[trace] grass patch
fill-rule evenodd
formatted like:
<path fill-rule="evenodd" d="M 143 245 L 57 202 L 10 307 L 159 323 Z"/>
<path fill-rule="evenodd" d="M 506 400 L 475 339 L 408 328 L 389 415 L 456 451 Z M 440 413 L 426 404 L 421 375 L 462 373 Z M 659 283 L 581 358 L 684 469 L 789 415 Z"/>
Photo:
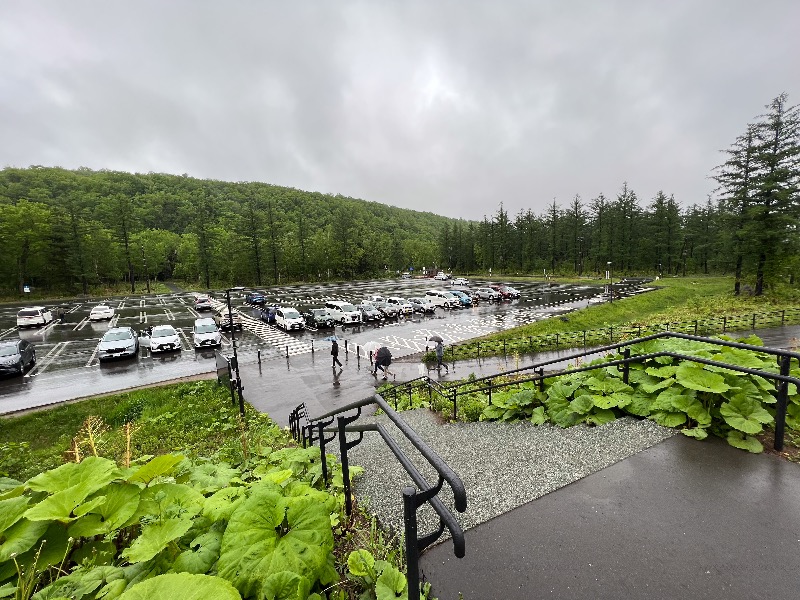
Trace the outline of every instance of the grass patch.
<path fill-rule="evenodd" d="M 130 285 L 122 283 L 114 284 L 90 286 L 88 296 L 78 293 L 74 290 L 57 290 L 33 289 L 31 293 L 23 294 L 6 290 L 0 291 L 0 304 L 17 304 L 22 303 L 26 304 L 37 303 L 51 305 L 67 300 L 82 300 L 86 301 L 99 300 L 112 297 L 130 296 Z M 151 281 L 151 294 L 172 294 L 171 290 L 162 282 Z M 136 296 L 145 295 L 146 283 L 138 282 Z"/>
<path fill-rule="evenodd" d="M 286 445 L 290 439 L 268 417 L 248 407 L 246 432 L 241 425 L 237 407 L 231 405 L 228 390 L 214 381 L 199 381 L 151 388 L 96 398 L 20 416 L 0 419 L 0 475 L 25 480 L 41 471 L 56 467 L 74 456 L 75 443 L 84 455 L 92 453 L 91 444 L 95 444 L 99 454 L 123 464 L 128 448 L 125 425 L 131 422 L 130 453 L 133 458 L 176 451 L 192 456 L 218 457 L 222 460 L 233 461 L 242 454 L 244 446 L 251 451 L 261 446 Z M 101 417 L 92 427 L 85 426 L 91 417 Z"/>

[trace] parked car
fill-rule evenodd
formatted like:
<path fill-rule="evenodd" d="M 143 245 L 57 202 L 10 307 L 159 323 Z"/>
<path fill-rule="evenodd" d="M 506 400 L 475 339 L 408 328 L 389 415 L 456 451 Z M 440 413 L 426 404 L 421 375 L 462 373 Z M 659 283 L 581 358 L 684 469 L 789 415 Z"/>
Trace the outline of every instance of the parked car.
<path fill-rule="evenodd" d="M 384 301 L 376 301 L 372 303 L 375 308 L 383 314 L 385 318 L 396 318 L 399 313 L 399 309 L 397 305 L 390 304 Z"/>
<path fill-rule="evenodd" d="M 36 355 L 34 346 L 26 340 L 22 339 L 0 341 L 0 375 L 22 375 L 36 364 Z"/>
<path fill-rule="evenodd" d="M 378 321 L 384 319 L 384 315 L 376 307 L 371 304 L 365 303 L 357 305 L 357 307 L 361 313 L 362 322 L 374 321 Z"/>
<path fill-rule="evenodd" d="M 465 278 L 461 277 L 460 277 L 453 279 L 453 285 L 469 285 L 469 280 Z"/>
<path fill-rule="evenodd" d="M 275 315 L 278 308 L 277 306 L 265 306 L 260 309 L 259 314 L 260 319 L 265 322 L 269 324 L 275 324 Z"/>
<path fill-rule="evenodd" d="M 398 308 L 398 314 L 403 314 L 408 315 L 413 314 L 413 305 L 405 299 L 401 297 L 388 297 L 385 301 L 389 304 L 396 305 Z"/>
<path fill-rule="evenodd" d="M 446 273 L 441 271 L 434 276 L 435 281 L 436 280 L 446 281 L 451 276 Z"/>
<path fill-rule="evenodd" d="M 200 318 L 195 320 L 193 330 L 193 344 L 195 349 L 211 347 L 217 347 L 221 346 L 222 340 L 222 335 L 213 318 Z"/>
<path fill-rule="evenodd" d="M 520 291 L 510 286 L 504 286 L 506 290 L 510 293 L 512 298 L 519 298 L 521 295 Z"/>
<path fill-rule="evenodd" d="M 180 351 L 182 348 L 178 332 L 172 325 L 159 325 L 152 328 L 150 335 L 150 351 L 154 354 L 158 352 L 171 351 L 175 350 Z"/>
<path fill-rule="evenodd" d="M 461 306 L 460 301 L 453 295 L 446 291 L 440 290 L 428 290 L 425 295 L 425 297 L 438 306 L 445 308 L 456 308 Z"/>
<path fill-rule="evenodd" d="M 209 311 L 213 309 L 213 304 L 212 306 L 211 299 L 207 296 L 197 296 L 195 299 L 195 311 Z"/>
<path fill-rule="evenodd" d="M 325 308 L 313 308 L 303 313 L 304 320 L 307 327 L 314 327 L 318 329 L 325 328 L 331 328 L 335 326 L 334 320 Z"/>
<path fill-rule="evenodd" d="M 421 297 L 412 297 L 407 299 L 412 305 L 415 312 L 426 314 L 431 314 L 435 312 L 436 305 L 427 298 Z"/>
<path fill-rule="evenodd" d="M 216 313 L 213 318 L 218 327 L 222 330 L 230 330 L 232 326 L 235 329 L 240 331 L 244 328 L 239 314 L 235 311 L 231 314 L 226 308 Z"/>
<path fill-rule="evenodd" d="M 509 300 L 514 298 L 513 294 L 506 286 L 499 284 L 489 284 L 488 288 L 489 287 L 495 291 L 500 294 L 502 300 Z"/>
<path fill-rule="evenodd" d="M 108 320 L 112 319 L 115 313 L 114 309 L 109 306 L 104 304 L 100 304 L 92 308 L 90 312 L 88 317 L 90 321 Z"/>
<path fill-rule="evenodd" d="M 109 359 L 118 358 L 134 357 L 138 354 L 139 346 L 139 341 L 137 333 L 130 327 L 116 327 L 107 330 L 100 340 L 97 351 L 98 360 L 102 362 Z"/>
<path fill-rule="evenodd" d="M 265 304 L 266 299 L 262 293 L 256 292 L 248 292 L 245 297 L 245 302 L 251 304 L 260 306 Z"/>
<path fill-rule="evenodd" d="M 481 288 L 474 289 L 474 293 L 480 300 L 499 301 L 502 299 L 501 294 L 497 291 L 489 287 L 485 287 Z"/>
<path fill-rule="evenodd" d="M 343 301 L 328 301 L 325 306 L 335 321 L 343 325 L 352 324 L 356 324 L 361 322 L 361 313 L 354 305 Z"/>
<path fill-rule="evenodd" d="M 43 326 L 53 321 L 53 317 L 51 311 L 45 307 L 41 306 L 35 306 L 19 310 L 18 312 L 16 320 L 18 328 Z"/>
<path fill-rule="evenodd" d="M 402 279 L 409 279 L 412 277 L 410 272 L 403 272 L 401 276 Z"/>
<path fill-rule="evenodd" d="M 470 296 L 463 292 L 458 290 L 450 290 L 449 293 L 455 296 L 459 299 L 461 305 L 467 307 L 472 307 L 472 300 Z"/>
<path fill-rule="evenodd" d="M 376 302 L 385 302 L 386 298 L 380 295 L 373 295 L 366 297 L 368 298 L 362 302 L 373 304 Z"/>
<path fill-rule="evenodd" d="M 305 323 L 300 313 L 295 308 L 289 307 L 280 307 L 276 310 L 275 317 L 275 324 L 286 331 L 301 330 L 305 327 Z"/>

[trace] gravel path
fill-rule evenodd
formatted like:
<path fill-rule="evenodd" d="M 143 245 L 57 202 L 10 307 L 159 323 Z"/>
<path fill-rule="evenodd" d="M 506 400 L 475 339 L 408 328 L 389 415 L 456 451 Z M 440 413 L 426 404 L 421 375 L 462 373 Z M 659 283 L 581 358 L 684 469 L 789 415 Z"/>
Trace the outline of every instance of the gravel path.
<path fill-rule="evenodd" d="M 535 426 L 528 422 L 441 423 L 432 412 L 421 409 L 402 413 L 403 418 L 461 477 L 467 492 L 468 506 L 466 513 L 455 512 L 449 486 L 445 483 L 439 497 L 456 515 L 465 530 L 480 524 L 654 445 L 675 434 L 674 430 L 664 428 L 651 421 L 623 418 L 599 427 L 577 426 L 565 429 L 550 425 Z M 402 531 L 402 487 L 413 483 L 377 432 L 366 432 L 362 442 L 350 451 L 350 463 L 365 466 L 365 472 L 355 483 L 355 497 L 392 530 Z M 385 416 L 361 418 L 357 423 L 376 421 L 383 423 L 429 482 L 436 483 L 435 472 Z M 439 518 L 427 504 L 419 509 L 420 535 L 436 529 Z"/>

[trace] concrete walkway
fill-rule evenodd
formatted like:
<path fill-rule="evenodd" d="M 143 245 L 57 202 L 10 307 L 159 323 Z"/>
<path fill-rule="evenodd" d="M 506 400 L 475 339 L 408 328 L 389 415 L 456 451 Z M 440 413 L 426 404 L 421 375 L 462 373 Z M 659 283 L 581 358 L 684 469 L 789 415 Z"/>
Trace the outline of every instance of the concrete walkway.
<path fill-rule="evenodd" d="M 677 598 L 733 600 L 795 600 L 800 594 L 800 466 L 767 454 L 755 455 L 732 448 L 718 438 L 701 442 L 679 435 L 465 532 L 467 556 L 456 560 L 450 542 L 436 546 L 423 555 L 420 566 L 439 600 L 479 600 L 528 600 L 542 598 L 561 600 L 671 600 Z"/>

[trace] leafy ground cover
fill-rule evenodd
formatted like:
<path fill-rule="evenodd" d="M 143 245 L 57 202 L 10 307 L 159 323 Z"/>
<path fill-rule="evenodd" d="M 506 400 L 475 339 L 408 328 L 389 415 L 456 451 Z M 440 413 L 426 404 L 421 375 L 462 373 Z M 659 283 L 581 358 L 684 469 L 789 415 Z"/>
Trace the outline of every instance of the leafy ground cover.
<path fill-rule="evenodd" d="M 676 428 L 686 435 L 702 440 L 710 434 L 725 438 L 732 446 L 753 452 L 762 452 L 764 440 L 769 440 L 775 418 L 776 388 L 772 381 L 761 376 L 744 374 L 731 369 L 661 356 L 631 364 L 627 384 L 619 367 L 603 367 L 545 379 L 543 389 L 535 382 L 511 378 L 494 379 L 491 401 L 486 381 L 458 383 L 458 416 L 465 421 L 490 420 L 509 421 L 526 419 L 538 424 L 550 422 L 566 428 L 581 423 L 600 425 L 623 416 L 651 419 L 663 426 Z M 630 347 L 632 357 L 667 351 L 770 373 L 778 373 L 774 355 L 678 339 L 658 339 Z M 399 407 L 431 406 L 447 417 L 452 416 L 452 401 L 420 387 L 410 395 L 398 394 Z M 786 420 L 788 457 L 796 456 L 795 447 L 800 438 L 800 393 L 792 383 L 788 391 L 789 402 Z M 760 346 L 760 340 L 754 336 L 739 341 Z M 791 375 L 800 378 L 800 367 L 793 361 Z M 588 365 L 606 363 L 607 359 L 597 359 Z M 622 355 L 610 355 L 608 359 L 618 360 Z"/>
<path fill-rule="evenodd" d="M 319 448 L 297 448 L 285 431 L 248 407 L 246 426 L 228 400 L 225 388 L 203 381 L 109 396 L 0 421 L 0 598 L 73 598 L 176 599 L 188 597 L 341 600 L 356 598 L 380 600 L 408 597 L 402 553 L 396 539 L 388 539 L 363 509 L 350 518 L 344 512 L 342 472 L 333 455 L 327 456 L 331 474 L 329 483 L 323 482 Z"/>

